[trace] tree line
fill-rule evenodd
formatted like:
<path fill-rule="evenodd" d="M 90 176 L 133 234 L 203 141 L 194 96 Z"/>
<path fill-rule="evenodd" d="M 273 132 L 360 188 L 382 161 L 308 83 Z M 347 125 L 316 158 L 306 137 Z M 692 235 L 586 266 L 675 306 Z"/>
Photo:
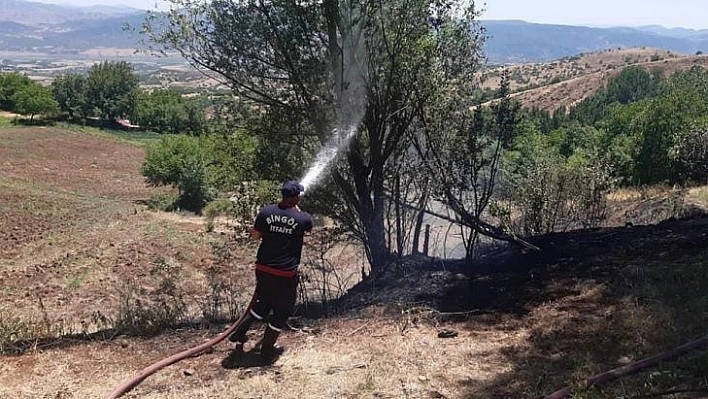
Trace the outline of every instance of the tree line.
<path fill-rule="evenodd" d="M 18 72 L 0 74 L 0 109 L 28 116 L 31 123 L 36 116 L 67 119 L 73 122 L 83 123 L 88 118 L 95 118 L 109 123 L 121 119 L 128 119 L 133 123 L 146 129 L 162 133 L 182 133 L 198 135 L 204 131 L 206 123 L 205 114 L 205 103 L 199 98 L 189 100 L 176 91 L 168 89 L 144 90 L 139 87 L 139 77 L 130 63 L 123 61 L 105 61 L 93 65 L 86 74 L 70 73 L 56 77 L 48 88 Z"/>

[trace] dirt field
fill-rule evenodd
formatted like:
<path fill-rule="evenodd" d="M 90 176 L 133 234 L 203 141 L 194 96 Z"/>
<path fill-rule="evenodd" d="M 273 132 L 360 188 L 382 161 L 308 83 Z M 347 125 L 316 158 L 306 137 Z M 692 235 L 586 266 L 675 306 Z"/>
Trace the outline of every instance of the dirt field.
<path fill-rule="evenodd" d="M 124 397 L 136 398 L 535 398 L 596 373 L 634 361 L 704 335 L 708 325 L 705 287 L 708 253 L 708 217 L 630 228 L 620 227 L 539 237 L 533 242 L 545 249 L 540 253 L 524 253 L 503 246 L 470 269 L 455 261 L 407 259 L 375 283 L 356 286 L 333 305 L 330 318 L 309 318 L 302 308 L 281 340 L 289 348 L 274 366 L 265 368 L 225 362 L 231 349 L 227 343 L 156 373 Z M 124 142 L 53 128 L 0 128 L 0 335 L 13 330 L 18 339 L 0 360 L 0 398 L 103 398 L 122 381 L 159 359 L 213 338 L 225 325 L 174 324 L 154 335 L 112 335 L 101 327 L 101 317 L 116 318 L 130 291 L 147 300 L 173 298 L 164 294 L 175 291 L 196 316 L 214 294 L 213 275 L 227 283 L 232 305 L 243 306 L 250 297 L 252 248 L 232 244 L 228 234 L 206 233 L 200 218 L 153 213 L 142 205 L 157 189 L 145 186 L 139 172 L 144 150 Z M 687 363 L 651 370 L 587 397 L 631 397 L 639 386 L 651 391 L 672 388 L 705 390 L 707 356 L 695 356 Z M 64 339 L 21 341 L 27 325 L 35 333 L 65 333 Z M 340 270 L 359 270 L 358 260 L 341 256 L 336 264 Z M 458 334 L 450 338 L 438 337 L 446 329 Z M 654 373 L 672 373 L 668 383 Z"/>

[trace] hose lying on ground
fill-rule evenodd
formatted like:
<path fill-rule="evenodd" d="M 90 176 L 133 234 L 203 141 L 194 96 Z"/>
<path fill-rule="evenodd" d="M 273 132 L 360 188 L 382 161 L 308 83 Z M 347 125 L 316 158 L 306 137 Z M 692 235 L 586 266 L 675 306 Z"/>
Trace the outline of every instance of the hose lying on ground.
<path fill-rule="evenodd" d="M 201 352 L 222 341 L 237 329 L 247 315 L 248 311 L 255 301 L 255 292 L 248 306 L 239 319 L 223 332 L 216 337 L 200 345 L 168 357 L 153 364 L 145 368 L 136 374 L 130 379 L 123 382 L 111 392 L 107 399 L 115 399 L 121 396 L 136 386 L 149 376 L 163 368 L 188 357 L 193 356 Z"/>
<path fill-rule="evenodd" d="M 708 348 L 708 336 L 702 338 L 674 348 L 654 356 L 599 374 L 589 378 L 585 382 L 585 389 L 611 381 L 625 375 L 629 375 L 655 365 L 661 362 L 673 359 L 695 350 L 705 347 Z M 568 397 L 572 394 L 572 387 L 565 387 L 545 397 L 545 399 L 560 399 Z"/>

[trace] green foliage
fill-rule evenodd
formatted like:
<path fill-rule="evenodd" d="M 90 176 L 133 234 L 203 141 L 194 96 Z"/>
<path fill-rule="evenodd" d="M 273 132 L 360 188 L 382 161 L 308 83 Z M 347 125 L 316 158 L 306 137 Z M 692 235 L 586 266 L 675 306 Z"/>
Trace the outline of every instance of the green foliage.
<path fill-rule="evenodd" d="M 578 228 L 596 227 L 603 221 L 606 210 L 606 201 L 605 196 L 614 185 L 614 179 L 610 168 L 599 151 L 600 130 L 577 124 L 555 130 L 549 134 L 543 134 L 532 125 L 525 125 L 522 133 L 514 141 L 512 149 L 505 155 L 504 166 L 503 192 L 520 214 L 519 221 L 511 227 L 524 234 L 536 234 Z M 497 215 L 503 214 L 497 209 Z"/>
<path fill-rule="evenodd" d="M 193 135 L 200 135 L 205 132 L 206 126 L 204 111 L 197 100 L 185 99 L 179 92 L 167 89 L 140 93 L 135 110 L 133 119 L 134 123 L 158 132 L 175 134 L 182 133 Z"/>
<path fill-rule="evenodd" d="M 188 136 L 167 136 L 158 142 L 149 146 L 147 150 L 146 159 L 141 170 L 149 183 L 155 185 L 169 185 L 179 189 L 180 195 L 179 203 L 182 208 L 200 213 L 202 207 L 216 195 L 209 179 L 207 155 L 200 145 L 199 138 Z"/>
<path fill-rule="evenodd" d="M 59 111 L 59 107 L 50 90 L 36 83 L 32 83 L 23 87 L 14 94 L 15 112 L 30 117 L 31 122 L 35 115 L 48 115 L 53 114 Z"/>
<path fill-rule="evenodd" d="M 703 68 L 695 67 L 688 71 L 678 73 L 668 78 L 661 78 L 659 74 L 651 74 L 638 67 L 630 67 L 625 69 L 608 83 L 607 87 L 570 110 L 569 119 L 560 125 L 575 123 L 594 125 L 601 129 L 597 137 L 597 153 L 601 154 L 598 160 L 612 165 L 615 175 L 621 184 L 683 183 L 688 179 L 699 179 L 700 173 L 696 174 L 689 170 L 691 164 L 698 167 L 700 162 L 686 146 L 690 141 L 691 131 L 702 124 L 708 109 L 708 74 Z M 554 125 L 541 112 L 535 111 L 530 113 L 542 131 L 549 132 L 548 127 Z M 684 162 L 684 156 L 693 156 L 694 161 Z"/>
<path fill-rule="evenodd" d="M 110 120 L 133 115 L 137 100 L 139 79 L 133 70 L 132 65 L 124 61 L 104 61 L 91 67 L 86 80 L 86 104 L 88 108 L 86 115 L 91 115 Z"/>
<path fill-rule="evenodd" d="M 613 104 L 627 104 L 636 102 L 654 95 L 657 89 L 658 84 L 658 80 L 642 68 L 637 66 L 631 66 L 624 69 L 610 80 L 605 88 L 599 91 L 570 110 L 570 119 L 578 121 L 585 124 L 594 124 L 606 117 L 609 109 Z"/>
<path fill-rule="evenodd" d="M 87 79 L 82 75 L 73 73 L 57 77 L 52 83 L 51 87 L 53 95 L 57 102 L 62 112 L 66 112 L 71 119 L 84 116 L 84 112 L 87 108 L 86 101 Z"/>
<path fill-rule="evenodd" d="M 181 194 L 180 199 L 180 205 L 182 208 L 197 212 L 201 212 L 202 208 L 211 200 L 216 197 L 217 192 L 211 183 L 206 161 L 203 157 L 187 157 L 181 165 L 180 176 L 177 186 Z"/>
<path fill-rule="evenodd" d="M 147 203 L 148 209 L 157 211 L 170 212 L 174 211 L 179 209 L 179 195 L 170 193 L 160 193 L 153 195 Z"/>
<path fill-rule="evenodd" d="M 16 123 L 15 122 L 14 118 L 0 116 L 0 128 L 2 128 L 12 126 Z"/>
<path fill-rule="evenodd" d="M 675 151 L 671 154 L 676 160 L 679 171 L 679 180 L 683 181 L 704 183 L 708 181 L 708 123 L 695 127 L 679 135 L 675 143 Z"/>
<path fill-rule="evenodd" d="M 660 84 L 658 96 L 654 97 L 648 106 L 640 127 L 642 135 L 633 176 L 636 183 L 643 184 L 649 184 L 666 181 L 672 183 L 679 182 L 685 171 L 681 171 L 680 161 L 676 156 L 681 137 L 703 120 L 708 112 L 708 71 L 702 68 L 695 67 L 685 72 L 680 72 Z"/>
<path fill-rule="evenodd" d="M 25 87 L 34 83 L 26 76 L 18 72 L 14 72 L 12 73 L 0 73 L 0 109 L 8 111 L 14 111 L 16 104 L 16 94 Z"/>
<path fill-rule="evenodd" d="M 228 191 L 239 185 L 242 181 L 249 180 L 265 175 L 262 171 L 256 171 L 256 147 L 259 140 L 246 131 L 242 130 L 226 131 L 216 132 L 203 137 L 200 142 L 204 151 L 209 154 L 209 166 L 213 170 L 212 177 L 214 185 L 223 191 Z"/>
<path fill-rule="evenodd" d="M 653 95 L 657 87 L 657 81 L 643 68 L 636 66 L 632 66 L 624 69 L 610 81 L 605 89 L 607 103 L 610 104 L 614 102 L 625 104 L 638 101 L 642 99 Z"/>
<path fill-rule="evenodd" d="M 168 185 L 179 189 L 179 204 L 181 208 L 199 212 L 206 203 L 215 198 L 218 190 L 231 191 L 243 181 L 251 179 L 255 148 L 255 139 L 240 131 L 231 133 L 211 134 L 199 137 L 180 135 L 169 135 L 148 146 L 145 162 L 142 167 L 142 173 L 151 185 Z"/>

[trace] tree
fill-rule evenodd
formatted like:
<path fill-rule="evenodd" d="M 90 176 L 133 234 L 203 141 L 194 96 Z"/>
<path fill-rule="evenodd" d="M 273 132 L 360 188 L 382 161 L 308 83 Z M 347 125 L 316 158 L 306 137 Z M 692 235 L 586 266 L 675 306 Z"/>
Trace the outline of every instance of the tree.
<path fill-rule="evenodd" d="M 32 83 L 20 89 L 14 96 L 15 108 L 15 112 L 19 113 L 26 116 L 30 115 L 30 122 L 32 122 L 35 115 L 58 113 L 59 107 L 49 88 L 44 87 L 36 83 Z"/>
<path fill-rule="evenodd" d="M 499 92 L 499 100 L 488 109 L 477 107 L 472 109 L 463 96 L 452 95 L 437 102 L 437 106 L 431 106 L 421 109 L 425 123 L 423 134 L 417 145 L 420 153 L 428 152 L 426 166 L 431 176 L 436 176 L 434 187 L 439 201 L 451 209 L 462 228 L 468 258 L 470 260 L 480 234 L 504 240 L 512 240 L 506 234 L 483 219 L 483 214 L 494 194 L 502 159 L 503 150 L 509 146 L 516 135 L 519 123 L 518 118 L 519 104 L 511 100 L 507 78 L 505 74 Z M 470 84 L 458 83 L 460 94 L 472 89 Z M 458 76 L 464 77 L 469 71 L 457 71 Z M 469 82 L 460 78 L 456 82 Z"/>
<path fill-rule="evenodd" d="M 12 72 L 14 73 L 0 74 L 0 109 L 11 111 L 15 111 L 15 94 L 28 85 L 32 84 L 32 81 L 26 76 L 18 72 Z"/>
<path fill-rule="evenodd" d="M 618 102 L 621 104 L 626 104 L 638 101 L 642 99 L 653 95 L 657 87 L 657 83 L 645 69 L 637 66 L 631 66 L 624 69 L 610 81 L 604 90 L 606 93 L 606 103 Z"/>
<path fill-rule="evenodd" d="M 209 167 L 209 152 L 201 143 L 199 138 L 187 136 L 166 136 L 156 143 L 148 147 L 145 161 L 140 169 L 148 183 L 156 186 L 167 185 L 177 188 L 179 192 L 179 204 L 181 208 L 199 213 L 207 202 L 214 198 L 214 187 L 212 183 L 211 171 Z"/>
<path fill-rule="evenodd" d="M 694 67 L 687 71 L 677 73 L 662 83 L 659 89 L 659 93 L 650 103 L 641 121 L 641 135 L 634 173 L 635 184 L 650 184 L 660 182 L 666 182 L 675 183 L 680 182 L 681 170 L 681 164 L 676 155 L 677 149 L 680 145 L 682 135 L 691 130 L 697 122 L 703 120 L 708 112 L 708 71 L 700 67 Z"/>
<path fill-rule="evenodd" d="M 481 38 L 478 25 L 470 23 L 475 15 L 472 2 L 411 0 L 367 3 L 352 1 L 325 0 L 321 2 L 303 2 L 252 0 L 233 2 L 218 0 L 198 4 L 184 0 L 173 0 L 166 27 L 157 20 L 148 21 L 147 28 L 153 42 L 179 51 L 198 68 L 218 73 L 240 98 L 250 101 L 263 111 L 262 123 L 258 125 L 261 143 L 283 148 L 279 154 L 304 155 L 307 161 L 336 127 L 344 143 L 353 136 L 352 144 L 328 176 L 336 189 L 335 217 L 344 222 L 363 243 L 373 271 L 383 270 L 390 257 L 386 225 L 387 193 L 395 185 L 389 178 L 392 161 L 410 143 L 403 138 L 415 127 L 420 105 L 436 99 L 428 91 L 438 90 L 430 78 L 440 65 L 465 68 L 478 62 Z M 443 52 L 438 44 L 440 27 L 453 25 L 458 28 L 458 38 L 468 46 L 467 58 Z"/>
<path fill-rule="evenodd" d="M 68 113 L 70 119 L 83 116 L 86 106 L 86 100 L 87 80 L 83 75 L 72 73 L 66 75 L 57 77 L 52 83 L 51 87 L 53 95 L 62 111 Z"/>
<path fill-rule="evenodd" d="M 181 94 L 173 90 L 166 89 L 149 92 L 143 92 L 138 95 L 138 102 L 134 114 L 134 122 L 142 126 L 159 132 L 176 134 L 181 133 L 196 135 L 202 134 L 206 128 L 206 122 L 203 109 L 193 100 L 184 99 Z"/>
<path fill-rule="evenodd" d="M 136 104 L 139 80 L 131 65 L 124 61 L 105 61 L 91 66 L 86 81 L 86 115 L 92 115 L 111 120 L 132 115 Z"/>

